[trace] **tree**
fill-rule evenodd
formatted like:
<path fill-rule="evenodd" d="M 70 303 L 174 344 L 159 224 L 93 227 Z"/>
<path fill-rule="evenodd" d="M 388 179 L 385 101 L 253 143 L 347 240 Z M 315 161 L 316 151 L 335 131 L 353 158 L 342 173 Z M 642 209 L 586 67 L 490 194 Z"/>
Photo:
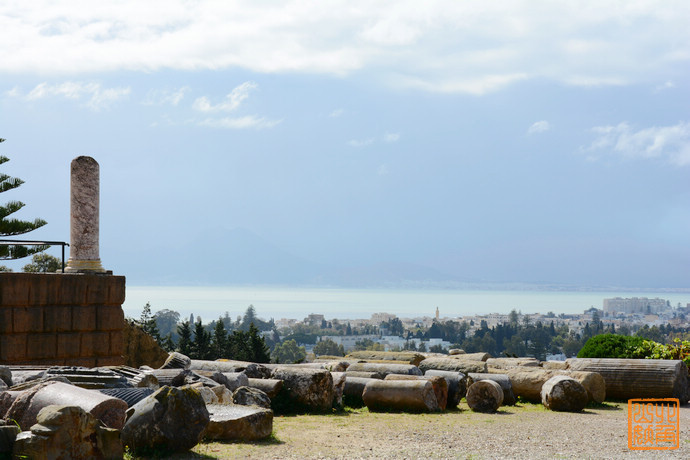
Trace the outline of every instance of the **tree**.
<path fill-rule="evenodd" d="M 326 339 L 318 342 L 315 346 L 313 350 L 314 354 L 318 356 L 324 355 L 335 356 L 344 356 L 345 354 L 343 345 L 339 345 L 330 339 Z"/>
<path fill-rule="evenodd" d="M 37 218 L 32 222 L 24 221 L 14 218 L 8 219 L 8 216 L 18 211 L 26 205 L 19 201 L 11 201 L 0 207 L 0 236 L 15 236 L 27 233 L 43 226 L 47 223 L 45 220 Z M 50 247 L 45 245 L 29 247 L 21 245 L 2 245 L 0 248 L 0 259 L 18 259 L 42 252 Z M 6 174 L 0 173 L 0 193 L 15 189 L 25 182 L 20 179 L 12 177 Z M 6 163 L 10 159 L 0 155 L 0 164 Z M 0 139 L 1 144 L 6 139 Z"/>
<path fill-rule="evenodd" d="M 210 359 L 216 359 L 223 358 L 225 353 L 227 349 L 228 337 L 222 318 L 219 318 L 215 325 L 213 334 L 211 338 L 211 354 Z"/>
<path fill-rule="evenodd" d="M 151 306 L 149 302 L 147 302 L 144 307 L 142 313 L 138 322 L 139 327 L 146 333 L 153 337 L 160 345 L 161 339 L 157 326 L 156 321 L 154 317 L 151 312 Z"/>
<path fill-rule="evenodd" d="M 180 319 L 180 315 L 178 312 L 167 309 L 163 309 L 156 312 L 154 316 L 155 321 L 160 335 L 163 336 L 170 334 L 172 337 L 177 335 L 177 326 Z"/>
<path fill-rule="evenodd" d="M 211 352 L 210 348 L 211 336 L 205 329 L 200 319 L 195 323 L 194 332 L 194 340 L 192 344 L 192 358 L 203 360 L 208 358 Z"/>
<path fill-rule="evenodd" d="M 306 351 L 304 346 L 298 346 L 296 341 L 291 339 L 276 345 L 273 351 L 273 362 L 286 364 L 299 363 L 303 361 L 306 357 Z"/>
<path fill-rule="evenodd" d="M 192 333 L 190 323 L 189 321 L 185 321 L 180 325 L 178 326 L 177 331 L 180 338 L 179 339 L 177 348 L 179 352 L 185 355 L 190 356 L 192 353 Z"/>
<path fill-rule="evenodd" d="M 43 253 L 38 254 L 34 254 L 32 258 L 32 263 L 26 265 L 22 268 L 23 272 L 34 273 L 54 273 L 62 269 L 62 264 L 61 260 L 49 254 Z"/>

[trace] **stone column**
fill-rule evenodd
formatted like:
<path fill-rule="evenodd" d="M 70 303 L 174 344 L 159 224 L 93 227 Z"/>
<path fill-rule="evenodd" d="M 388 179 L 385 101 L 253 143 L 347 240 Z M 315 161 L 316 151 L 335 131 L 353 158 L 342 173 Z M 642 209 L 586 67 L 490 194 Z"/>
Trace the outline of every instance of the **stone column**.
<path fill-rule="evenodd" d="M 70 257 L 64 272 L 71 273 L 106 273 L 102 266 L 99 255 L 99 165 L 93 158 L 86 156 L 81 156 L 74 159 L 71 164 L 70 233 Z"/>

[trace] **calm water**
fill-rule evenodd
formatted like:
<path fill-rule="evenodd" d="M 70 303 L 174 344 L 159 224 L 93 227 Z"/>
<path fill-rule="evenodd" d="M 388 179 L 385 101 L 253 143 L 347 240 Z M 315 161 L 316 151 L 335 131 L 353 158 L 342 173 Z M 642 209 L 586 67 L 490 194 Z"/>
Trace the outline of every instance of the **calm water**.
<path fill-rule="evenodd" d="M 402 317 L 434 316 L 438 306 L 441 317 L 449 318 L 473 314 L 508 313 L 513 308 L 524 313 L 579 313 L 593 306 L 602 309 L 603 299 L 615 297 L 658 297 L 670 301 L 673 307 L 680 303 L 684 306 L 690 302 L 690 293 L 619 292 L 516 291 L 429 290 L 293 288 L 272 287 L 127 287 L 126 300 L 123 306 L 126 316 L 139 317 L 146 302 L 150 302 L 153 312 L 166 308 L 180 313 L 182 317 L 201 316 L 205 322 L 218 318 L 227 311 L 232 318 L 243 314 L 250 304 L 254 306 L 259 317 L 266 319 L 296 318 L 301 320 L 311 313 L 324 314 L 327 319 L 340 318 L 345 319 L 368 318 L 375 312 L 387 312 Z"/>

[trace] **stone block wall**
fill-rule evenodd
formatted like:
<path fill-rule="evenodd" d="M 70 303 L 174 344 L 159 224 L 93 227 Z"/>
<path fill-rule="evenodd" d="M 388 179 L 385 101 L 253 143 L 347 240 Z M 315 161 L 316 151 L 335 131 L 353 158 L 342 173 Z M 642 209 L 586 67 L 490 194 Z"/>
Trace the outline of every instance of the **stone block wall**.
<path fill-rule="evenodd" d="M 69 365 L 90 367 L 123 364 L 123 338 L 124 314 L 121 306 L 125 298 L 125 277 L 99 274 L 66 274 L 0 273 L 0 364 L 13 365 Z"/>

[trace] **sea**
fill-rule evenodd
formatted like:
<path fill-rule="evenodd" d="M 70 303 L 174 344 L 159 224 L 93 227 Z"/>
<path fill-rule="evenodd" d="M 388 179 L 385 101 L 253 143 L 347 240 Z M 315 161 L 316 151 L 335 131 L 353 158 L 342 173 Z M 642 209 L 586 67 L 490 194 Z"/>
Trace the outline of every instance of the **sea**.
<path fill-rule="evenodd" d="M 302 320 L 310 314 L 323 314 L 326 319 L 369 319 L 373 313 L 383 312 L 393 314 L 401 318 L 435 317 L 437 307 L 440 317 L 450 319 L 464 316 L 483 315 L 493 313 L 506 314 L 514 309 L 524 314 L 552 312 L 556 314 L 580 314 L 591 307 L 602 308 L 604 299 L 618 297 L 642 297 L 667 299 L 673 307 L 690 304 L 690 291 L 672 292 L 616 291 L 484 290 L 438 289 L 366 289 L 278 287 L 269 286 L 240 287 L 128 286 L 123 307 L 126 316 L 138 319 L 145 304 L 150 303 L 152 312 L 167 309 L 177 311 L 183 319 L 192 315 L 208 322 L 228 313 L 233 319 L 244 314 L 249 305 L 253 305 L 258 317 L 265 320 L 286 318 Z"/>

